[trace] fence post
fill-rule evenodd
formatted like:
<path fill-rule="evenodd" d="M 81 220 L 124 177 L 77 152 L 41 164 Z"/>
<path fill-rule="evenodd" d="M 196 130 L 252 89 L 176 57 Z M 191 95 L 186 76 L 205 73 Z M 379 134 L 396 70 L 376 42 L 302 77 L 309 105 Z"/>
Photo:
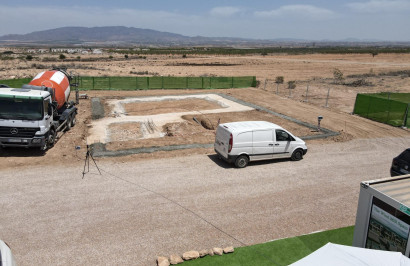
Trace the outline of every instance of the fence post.
<path fill-rule="evenodd" d="M 186 77 L 186 89 L 188 89 L 188 77 Z"/>
<path fill-rule="evenodd" d="M 147 77 L 147 90 L 151 89 L 150 88 L 150 77 Z"/>
<path fill-rule="evenodd" d="M 111 79 L 112 78 L 108 77 L 108 83 L 109 87 L 108 85 L 110 91 L 111 89 Z"/>
<path fill-rule="evenodd" d="M 212 88 L 212 77 L 210 77 L 210 88 Z"/>
<path fill-rule="evenodd" d="M 325 107 L 328 107 L 328 101 L 330 92 L 330 88 L 329 86 L 326 100 L 326 104 Z"/>
<path fill-rule="evenodd" d="M 309 84 L 307 84 L 306 95 L 305 102 L 308 102 L 308 96 Z"/>
<path fill-rule="evenodd" d="M 233 86 L 233 83 L 234 77 L 231 77 L 231 88 L 235 88 Z"/>
<path fill-rule="evenodd" d="M 94 77 L 92 77 L 93 89 L 94 91 L 95 87 L 95 82 Z"/>
<path fill-rule="evenodd" d="M 161 86 L 163 90 L 164 88 L 164 76 L 162 76 L 162 86 Z"/>

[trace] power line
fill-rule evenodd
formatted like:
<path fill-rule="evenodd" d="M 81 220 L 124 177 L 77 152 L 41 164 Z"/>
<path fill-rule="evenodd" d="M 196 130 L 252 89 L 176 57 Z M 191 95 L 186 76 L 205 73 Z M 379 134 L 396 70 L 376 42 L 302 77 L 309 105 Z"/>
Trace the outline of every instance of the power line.
<path fill-rule="evenodd" d="M 174 200 L 169 198 L 162 194 L 145 187 L 141 185 L 113 174 L 101 168 L 98 168 L 102 171 L 115 178 L 136 186 L 144 190 L 154 194 L 178 206 L 184 210 L 191 213 L 192 214 L 208 224 L 220 232 L 233 239 L 239 243 L 243 246 L 248 246 L 247 244 L 230 234 L 214 224 L 195 212 Z M 275 265 L 281 265 L 266 255 L 258 251 L 259 254 L 264 257 Z"/>

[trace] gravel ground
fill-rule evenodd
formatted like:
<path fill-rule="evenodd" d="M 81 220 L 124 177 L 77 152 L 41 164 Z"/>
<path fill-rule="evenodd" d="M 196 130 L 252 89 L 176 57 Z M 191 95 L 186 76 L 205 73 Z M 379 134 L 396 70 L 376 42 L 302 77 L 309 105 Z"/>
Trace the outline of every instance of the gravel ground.
<path fill-rule="evenodd" d="M 320 230 L 326 230 L 354 224 L 360 182 L 388 176 L 391 159 L 404 149 L 410 146 L 410 136 L 405 138 L 356 139 L 348 142 L 310 145 L 304 160 L 296 162 L 286 160 L 254 163 L 243 169 L 238 169 L 218 160 L 214 154 L 172 158 L 119 163 L 102 160 L 96 161 L 102 172 L 101 177 L 90 160 L 90 172 L 82 179 L 83 164 L 64 167 L 21 167 L 17 170 L 0 170 L 0 203 L 2 214 L 0 218 L 0 237 L 11 245 L 18 265 L 155 265 L 156 256 L 215 247 L 251 245 L 279 238 L 294 236 Z"/>

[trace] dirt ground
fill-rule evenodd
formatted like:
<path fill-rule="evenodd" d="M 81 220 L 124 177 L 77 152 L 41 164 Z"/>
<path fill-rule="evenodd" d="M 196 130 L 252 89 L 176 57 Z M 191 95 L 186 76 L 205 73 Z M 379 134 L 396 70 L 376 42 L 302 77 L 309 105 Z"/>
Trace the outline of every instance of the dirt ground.
<path fill-rule="evenodd" d="M 410 54 L 380 54 L 374 57 L 370 55 L 280 55 L 264 56 L 190 56 L 183 58 L 176 56 L 149 56 L 145 59 L 131 58 L 125 60 L 118 55 L 111 59 L 103 55 L 98 62 L 70 62 L 74 68 L 68 70 L 80 75 L 113 76 L 129 76 L 133 73 L 146 71 L 148 75 L 203 76 L 229 76 L 256 75 L 259 84 L 257 88 L 213 90 L 96 91 L 80 92 L 88 95 L 90 99 L 81 99 L 79 106 L 78 122 L 76 126 L 61 136 L 55 146 L 44 154 L 37 151 L 21 149 L 0 149 L 0 155 L 5 159 L 0 161 L 0 167 L 4 168 L 30 165 L 78 162 L 84 160 L 91 117 L 90 97 L 101 97 L 105 99 L 119 99 L 127 97 L 175 95 L 201 93 L 222 93 L 269 109 L 312 124 L 317 124 L 318 115 L 324 116 L 321 126 L 342 134 L 325 140 L 312 140 L 307 143 L 322 143 L 345 141 L 357 138 L 393 137 L 408 136 L 408 130 L 393 127 L 351 115 L 356 94 L 360 92 L 378 92 L 383 91 L 410 92 L 410 77 L 404 73 L 410 69 Z M 212 143 L 214 131 L 207 129 L 193 121 L 193 117 L 185 117 L 184 123 L 167 125 L 164 129 L 166 137 L 148 141 L 144 140 L 130 142 L 129 135 L 139 136 L 138 125 L 112 125 L 110 130 L 117 133 L 116 142 L 107 146 L 114 150 L 137 146 L 164 145 L 183 143 Z M 279 124 L 300 136 L 314 134 L 308 130 L 296 127 L 289 122 L 267 115 L 262 112 L 253 111 L 248 113 L 238 114 L 208 115 L 198 118 L 215 126 L 217 121 L 266 120 Z M 47 63 L 43 63 L 40 56 L 38 61 L 11 60 L 5 61 L 0 70 L 0 79 L 32 76 L 43 70 L 37 68 L 40 63 L 47 68 Z M 212 149 L 197 149 L 134 155 L 115 159 L 111 158 L 106 160 L 138 160 L 146 158 L 172 157 L 192 153 L 213 153 Z M 145 114 L 174 111 L 172 102 L 163 102 L 161 108 L 150 103 L 139 105 L 128 104 L 126 109 L 130 114 L 141 112 Z M 199 110 L 198 108 L 213 108 L 209 102 L 197 100 L 181 102 L 181 109 Z M 340 69 L 346 77 L 343 84 L 335 84 L 332 71 L 336 68 Z M 289 92 L 285 87 L 288 80 L 295 80 L 297 85 L 295 89 Z M 276 76 L 284 76 L 285 83 L 278 86 L 273 82 Z M 361 79 L 365 80 L 361 86 L 347 85 Z M 328 106 L 324 107 L 328 91 L 329 93 Z M 308 90 L 306 99 L 306 91 L 309 84 Z"/>
<path fill-rule="evenodd" d="M 215 229 L 219 227 L 246 244 L 254 244 L 354 224 L 357 207 L 359 185 L 361 181 L 388 176 L 391 158 L 409 146 L 409 131 L 365 119 L 351 114 L 357 92 L 397 91 L 410 93 L 410 76 L 396 72 L 410 70 L 410 55 L 381 54 L 374 57 L 367 55 L 333 55 L 209 56 L 181 58 L 174 56 L 150 56 L 146 59 L 134 59 L 124 60 L 118 57 L 97 62 L 75 62 L 75 71 L 82 75 L 120 75 L 129 76 L 131 72 L 147 71 L 150 75 L 212 75 L 225 76 L 256 75 L 259 85 L 255 88 L 212 90 L 85 91 L 89 98 L 80 100 L 77 124 L 69 131 L 61 135 L 54 147 L 46 152 L 22 149 L 0 149 L 0 176 L 2 181 L 0 202 L 4 209 L 0 225 L 3 233 L 2 238 L 12 246 L 17 262 L 22 265 L 86 264 L 90 265 L 113 264 L 154 265 L 156 256 L 178 254 L 189 250 L 241 244 Z M 341 133 L 335 137 L 307 141 L 309 152 L 303 161 L 257 162 L 244 169 L 238 170 L 218 159 L 212 148 L 203 148 L 135 154 L 121 157 L 95 158 L 103 174 L 100 176 L 91 161 L 91 170 L 85 177 L 82 173 L 91 126 L 91 97 L 99 97 L 104 100 L 134 97 L 221 93 L 315 125 L 319 115 L 324 117 L 320 126 Z M 183 116 L 183 122 L 165 125 L 166 137 L 147 140 L 134 140 L 129 138 L 141 135 L 140 123 L 113 123 L 108 129 L 115 138 L 106 148 L 113 150 L 134 147 L 194 142 L 211 143 L 215 132 L 209 128 L 219 122 L 263 119 L 279 124 L 300 136 L 316 133 L 285 120 L 270 115 L 262 111 L 253 111 Z M 33 75 L 41 71 L 27 61 L 5 61 L 0 68 L 0 79 Z M 344 83 L 348 84 L 360 79 L 367 80 L 360 87 L 333 83 L 333 68 L 339 68 L 346 76 Z M 145 104 L 142 108 L 130 105 L 130 111 L 157 112 L 158 105 Z M 197 110 L 198 105 L 208 106 L 208 102 L 182 101 L 184 108 Z M 271 81 L 277 76 L 284 76 L 285 80 L 276 95 L 276 84 Z M 290 80 L 296 80 L 297 87 L 290 92 L 283 87 Z M 331 88 L 328 107 L 324 107 L 329 86 Z M 173 110 L 172 102 L 167 103 L 166 112 Z M 306 102 L 306 88 L 309 83 L 308 99 Z M 376 76 L 367 77 L 370 72 Z M 194 122 L 194 116 L 201 124 Z"/>

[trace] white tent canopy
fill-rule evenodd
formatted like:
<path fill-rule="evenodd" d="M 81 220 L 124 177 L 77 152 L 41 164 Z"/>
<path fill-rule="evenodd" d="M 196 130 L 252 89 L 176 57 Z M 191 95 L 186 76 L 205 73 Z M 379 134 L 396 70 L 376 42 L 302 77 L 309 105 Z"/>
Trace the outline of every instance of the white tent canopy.
<path fill-rule="evenodd" d="M 314 252 L 291 265 L 294 266 L 316 266 L 321 265 L 344 266 L 360 265 L 385 266 L 410 266 L 410 259 L 404 256 L 402 253 L 398 252 L 385 251 L 353 247 L 330 243 L 328 243 Z"/>

